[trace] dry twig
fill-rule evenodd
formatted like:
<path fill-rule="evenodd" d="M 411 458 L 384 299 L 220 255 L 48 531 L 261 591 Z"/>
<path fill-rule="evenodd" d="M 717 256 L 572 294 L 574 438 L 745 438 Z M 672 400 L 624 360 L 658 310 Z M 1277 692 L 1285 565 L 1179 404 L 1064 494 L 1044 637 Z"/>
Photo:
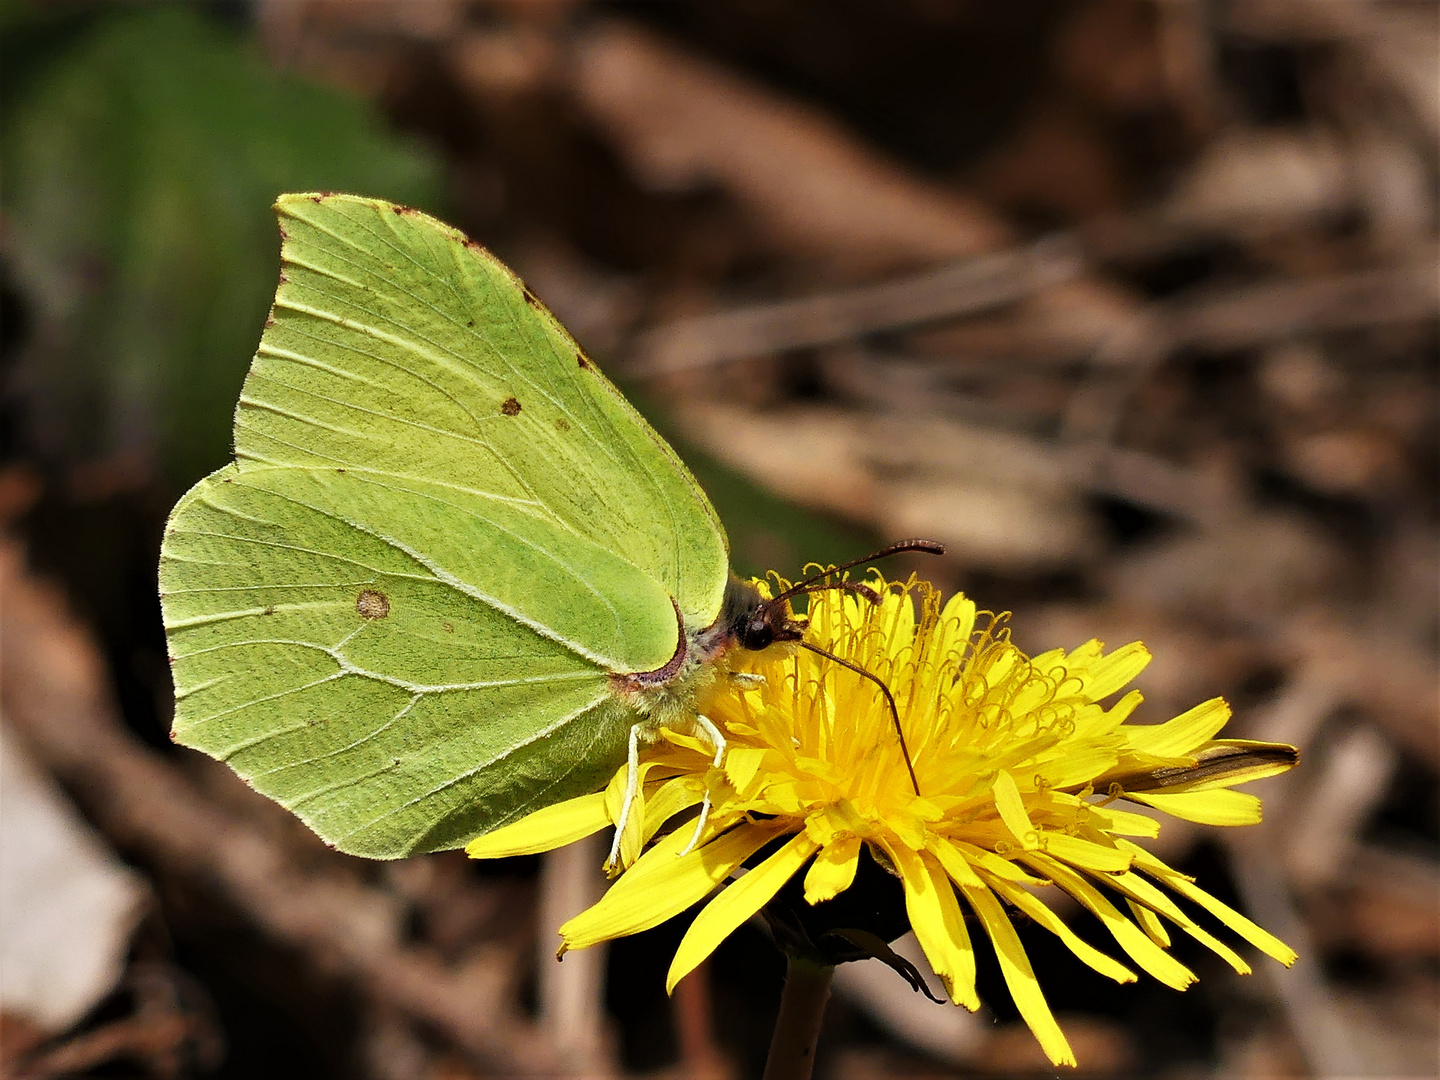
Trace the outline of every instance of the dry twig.
<path fill-rule="evenodd" d="M 823 345 L 872 333 L 970 314 L 1011 303 L 1075 278 L 1081 268 L 1078 250 L 1070 237 L 1054 237 L 1027 247 L 980 256 L 931 271 L 878 284 L 777 303 L 760 304 L 687 319 L 651 329 L 642 336 L 626 369 L 636 375 L 648 376 L 798 348 Z"/>

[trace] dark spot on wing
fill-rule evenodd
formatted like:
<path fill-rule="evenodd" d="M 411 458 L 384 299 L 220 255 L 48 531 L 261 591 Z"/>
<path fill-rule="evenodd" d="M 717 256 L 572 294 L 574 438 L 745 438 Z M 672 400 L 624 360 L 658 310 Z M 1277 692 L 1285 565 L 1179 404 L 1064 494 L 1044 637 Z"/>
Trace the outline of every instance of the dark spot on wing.
<path fill-rule="evenodd" d="M 563 432 L 570 430 L 570 423 L 563 417 L 557 417 L 554 422 L 556 429 Z"/>
<path fill-rule="evenodd" d="M 393 208 L 396 213 L 402 215 L 417 215 L 422 212 L 408 205 L 398 204 L 393 204 Z"/>
<path fill-rule="evenodd" d="M 472 318 L 472 320 L 467 320 L 466 326 L 472 329 L 475 325 L 475 322 Z"/>
<path fill-rule="evenodd" d="M 537 296 L 522 281 L 521 286 L 525 301 L 533 308 L 539 309 L 543 306 Z"/>
<path fill-rule="evenodd" d="M 310 198 L 312 202 L 318 204 L 322 202 L 324 198 L 330 194 L 329 191 L 317 194 L 311 195 Z"/>
<path fill-rule="evenodd" d="M 369 620 L 382 619 L 388 616 L 390 609 L 390 604 L 387 596 L 383 593 L 376 590 L 366 589 L 361 592 L 357 598 L 356 605 L 357 613 L 363 618 Z"/>
<path fill-rule="evenodd" d="M 262 612 L 263 615 L 271 615 L 275 613 L 276 609 L 275 604 L 270 604 L 265 607 Z"/>
<path fill-rule="evenodd" d="M 273 313 L 267 316 L 264 324 L 264 328 L 267 329 L 271 328 L 274 324 L 275 320 Z"/>
<path fill-rule="evenodd" d="M 288 278 L 286 273 L 284 269 L 282 268 L 279 274 L 279 283 L 284 284 L 288 282 Z"/>
<path fill-rule="evenodd" d="M 584 370 L 590 370 L 594 367 L 591 361 L 582 353 L 578 352 L 576 354 L 579 367 Z"/>
<path fill-rule="evenodd" d="M 441 625 L 443 630 L 448 633 L 454 633 L 454 626 L 448 621 L 443 621 Z"/>
<path fill-rule="evenodd" d="M 501 412 L 507 416 L 517 416 L 521 411 L 521 404 L 515 397 L 509 397 L 501 404 Z"/>

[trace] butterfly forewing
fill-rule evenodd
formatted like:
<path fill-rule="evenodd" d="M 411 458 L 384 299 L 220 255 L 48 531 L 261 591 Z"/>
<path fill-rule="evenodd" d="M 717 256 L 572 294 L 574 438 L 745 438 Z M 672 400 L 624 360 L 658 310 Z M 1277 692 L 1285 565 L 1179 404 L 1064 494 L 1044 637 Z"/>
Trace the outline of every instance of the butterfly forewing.
<path fill-rule="evenodd" d="M 582 354 L 566 332 L 508 269 L 461 234 L 418 212 L 348 196 L 285 196 L 277 203 L 283 232 L 281 286 L 237 413 L 236 450 L 242 460 L 346 466 L 480 493 L 554 520 L 639 568 L 675 597 L 687 619 L 713 619 L 723 595 L 728 560 L 723 533 L 711 506 L 681 462 Z"/>

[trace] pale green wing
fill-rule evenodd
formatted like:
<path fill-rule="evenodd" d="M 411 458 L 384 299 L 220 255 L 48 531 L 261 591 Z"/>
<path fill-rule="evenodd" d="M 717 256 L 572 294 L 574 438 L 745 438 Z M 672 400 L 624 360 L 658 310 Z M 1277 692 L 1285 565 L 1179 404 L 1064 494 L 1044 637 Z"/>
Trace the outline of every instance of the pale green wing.
<path fill-rule="evenodd" d="M 236 416 L 237 463 L 198 483 L 173 512 L 162 549 L 161 591 L 177 691 L 175 738 L 221 758 L 343 850 L 383 858 L 448 847 L 546 804 L 598 787 L 617 762 L 631 717 L 611 696 L 608 672 L 654 669 L 669 660 L 677 643 L 676 605 L 692 626 L 714 620 L 726 578 L 725 540 L 706 499 L 676 458 L 503 266 L 448 228 L 418 213 L 348 196 L 285 196 L 279 202 L 284 236 L 282 283 Z"/>
<path fill-rule="evenodd" d="M 463 234 L 417 211 L 354 196 L 286 195 L 277 201 L 283 240 L 281 281 L 270 320 L 245 385 L 236 419 L 236 454 L 240 462 L 343 468 L 381 475 L 391 486 L 419 482 L 509 503 L 567 528 L 627 561 L 675 598 L 688 622 L 707 626 L 719 610 L 728 574 L 728 554 L 718 517 L 680 460 L 581 352 L 567 333 L 509 270 Z M 665 625 L 664 642 L 636 639 L 617 667 L 640 671 L 669 658 L 676 642 Z M 517 582 L 516 610 L 535 598 L 527 583 Z"/>

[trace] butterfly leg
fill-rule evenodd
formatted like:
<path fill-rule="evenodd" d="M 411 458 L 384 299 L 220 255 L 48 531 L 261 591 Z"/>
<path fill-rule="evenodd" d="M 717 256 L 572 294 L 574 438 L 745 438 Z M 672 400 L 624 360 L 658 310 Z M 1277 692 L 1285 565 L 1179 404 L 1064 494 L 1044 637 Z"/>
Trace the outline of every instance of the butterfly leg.
<path fill-rule="evenodd" d="M 717 768 L 722 765 L 727 744 L 723 734 L 706 716 L 697 713 L 695 717 L 696 727 L 708 740 L 715 749 L 712 765 Z M 694 833 L 681 855 L 689 854 L 698 844 L 708 819 L 708 815 L 711 805 L 711 798 L 707 789 L 702 801 Z"/>
<path fill-rule="evenodd" d="M 626 789 L 609 856 L 605 864 L 608 870 L 619 865 L 622 840 L 632 807 L 638 792 L 639 764 L 639 746 L 642 734 L 643 724 L 634 724 L 629 730 Z"/>

